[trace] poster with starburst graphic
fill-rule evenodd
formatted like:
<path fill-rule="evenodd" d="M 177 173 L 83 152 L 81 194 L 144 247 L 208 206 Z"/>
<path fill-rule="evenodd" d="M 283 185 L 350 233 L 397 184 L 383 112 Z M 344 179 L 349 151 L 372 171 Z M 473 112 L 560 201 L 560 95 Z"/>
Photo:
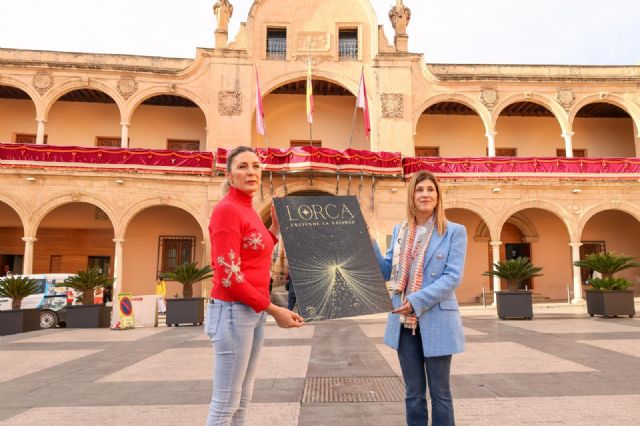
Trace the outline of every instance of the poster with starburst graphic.
<path fill-rule="evenodd" d="M 302 316 L 308 321 L 349 317 L 391 311 L 392 307 L 386 286 L 377 263 L 365 222 L 355 196 L 290 196 L 274 199 L 275 206 L 293 285 Z"/>

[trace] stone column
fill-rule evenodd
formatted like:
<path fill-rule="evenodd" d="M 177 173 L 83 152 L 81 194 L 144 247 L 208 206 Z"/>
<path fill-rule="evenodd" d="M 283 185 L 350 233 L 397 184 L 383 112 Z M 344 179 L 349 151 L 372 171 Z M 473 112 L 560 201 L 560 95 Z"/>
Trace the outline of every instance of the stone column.
<path fill-rule="evenodd" d="M 119 320 L 118 295 L 122 290 L 123 252 L 122 243 L 126 240 L 122 239 L 116 238 L 112 240 L 115 244 L 114 267 L 114 280 L 112 292 L 113 305 L 112 310 L 111 326 L 113 327 Z"/>
<path fill-rule="evenodd" d="M 503 243 L 500 241 L 492 241 L 488 244 L 490 244 L 492 248 L 492 269 L 494 269 L 494 264 L 500 261 L 500 247 Z M 496 305 L 496 301 L 495 292 L 502 290 L 501 289 L 501 282 L 499 277 L 496 276 L 492 277 L 493 281 L 493 285 L 494 297 L 492 305 Z"/>
<path fill-rule="evenodd" d="M 121 122 L 121 148 L 128 148 L 129 146 L 129 123 L 123 122 Z"/>
<path fill-rule="evenodd" d="M 45 133 L 45 127 L 46 121 L 42 119 L 36 119 L 37 125 L 36 144 L 43 144 L 45 143 L 44 139 Z"/>
<path fill-rule="evenodd" d="M 38 240 L 34 237 L 26 237 L 26 236 L 21 239 L 25 242 L 25 246 L 23 258 L 23 269 L 22 274 L 32 274 L 33 272 L 34 243 Z"/>
<path fill-rule="evenodd" d="M 568 244 L 571 246 L 572 258 L 573 284 L 574 295 L 571 301 L 572 305 L 573 304 L 581 303 L 583 301 L 582 292 L 581 268 L 577 266 L 574 266 L 574 262 L 579 261 L 580 259 L 580 248 L 583 244 L 580 242 L 572 242 Z"/>
<path fill-rule="evenodd" d="M 565 141 L 565 155 L 568 159 L 573 157 L 572 138 L 572 136 L 576 133 L 572 132 L 566 132 L 562 134 L 562 136 Z"/>
<path fill-rule="evenodd" d="M 488 156 L 490 157 L 494 157 L 496 156 L 495 143 L 495 135 L 498 133 L 494 131 L 488 131 L 485 135 L 487 138 L 487 148 Z"/>
<path fill-rule="evenodd" d="M 210 254 L 210 248 L 209 244 L 207 240 L 201 241 L 202 247 L 202 260 L 201 267 L 204 267 L 204 265 L 208 265 L 211 263 Z M 210 293 L 211 287 L 212 286 L 211 279 L 206 279 L 202 283 L 201 297 L 208 298 Z"/>
<path fill-rule="evenodd" d="M 640 134 L 638 134 L 635 138 L 635 157 L 640 157 Z"/>

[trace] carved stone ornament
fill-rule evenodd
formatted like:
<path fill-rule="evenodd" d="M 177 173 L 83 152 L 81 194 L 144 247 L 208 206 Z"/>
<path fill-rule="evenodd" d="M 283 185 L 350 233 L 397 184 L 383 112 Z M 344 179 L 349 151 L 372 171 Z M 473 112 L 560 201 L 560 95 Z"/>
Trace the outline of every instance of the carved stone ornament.
<path fill-rule="evenodd" d="M 218 91 L 218 111 L 221 116 L 233 116 L 240 115 L 242 110 L 241 106 L 242 102 L 242 96 L 240 92 L 236 91 Z"/>
<path fill-rule="evenodd" d="M 575 100 L 575 97 L 574 92 L 568 89 L 561 89 L 559 90 L 558 91 L 557 98 L 558 102 L 562 105 L 565 110 L 569 110 L 573 104 Z"/>
<path fill-rule="evenodd" d="M 331 49 L 330 36 L 328 32 L 298 32 L 297 37 L 296 48 L 299 53 L 310 52 L 327 52 Z"/>
<path fill-rule="evenodd" d="M 118 82 L 117 87 L 117 91 L 122 95 L 124 99 L 127 99 L 136 92 L 138 88 L 138 84 L 134 77 L 130 75 L 123 75 Z"/>
<path fill-rule="evenodd" d="M 498 98 L 498 94 L 496 89 L 490 88 L 486 88 L 482 90 L 480 98 L 482 102 L 487 108 L 491 110 L 497 104 Z"/>
<path fill-rule="evenodd" d="M 383 93 L 379 96 L 381 97 L 382 113 L 382 118 L 402 118 L 404 111 L 404 99 L 402 94 L 398 93 Z"/>
<path fill-rule="evenodd" d="M 39 71 L 34 75 L 33 80 L 33 86 L 38 92 L 43 93 L 47 91 L 52 87 L 54 82 L 53 77 L 50 72 L 44 71 Z"/>

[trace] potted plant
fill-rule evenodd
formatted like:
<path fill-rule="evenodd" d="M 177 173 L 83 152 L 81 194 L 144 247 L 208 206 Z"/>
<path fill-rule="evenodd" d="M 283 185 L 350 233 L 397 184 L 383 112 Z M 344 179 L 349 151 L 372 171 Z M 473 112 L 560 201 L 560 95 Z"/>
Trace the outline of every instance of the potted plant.
<path fill-rule="evenodd" d="M 511 318 L 524 318 L 529 320 L 533 318 L 532 305 L 532 291 L 520 289 L 520 284 L 526 280 L 536 276 L 541 276 L 540 271 L 544 268 L 534 266 L 530 261 L 528 257 L 519 257 L 517 258 L 498 262 L 494 264 L 494 270 L 484 272 L 483 275 L 492 277 L 496 276 L 507 281 L 508 290 L 495 292 L 498 318 L 502 319 Z"/>
<path fill-rule="evenodd" d="M 114 279 L 100 273 L 96 267 L 85 271 L 79 271 L 76 275 L 66 278 L 64 282 L 66 286 L 70 287 L 82 293 L 82 305 L 68 306 L 66 314 L 66 326 L 72 328 L 107 328 L 110 324 L 110 310 L 103 304 L 94 304 L 94 293 L 97 288 L 110 288 L 113 284 Z"/>
<path fill-rule="evenodd" d="M 193 285 L 198 282 L 213 277 L 211 266 L 207 265 L 199 269 L 196 262 L 182 264 L 173 271 L 163 274 L 162 277 L 167 280 L 176 281 L 183 285 L 183 298 L 166 299 L 166 323 L 169 327 L 173 325 L 179 326 L 182 323 L 190 323 L 194 325 L 201 325 L 204 321 L 204 298 L 200 297 L 193 297 Z"/>
<path fill-rule="evenodd" d="M 22 332 L 40 330 L 40 313 L 38 309 L 21 309 L 22 300 L 31 295 L 39 293 L 37 281 L 28 277 L 12 276 L 0 279 L 0 297 L 11 298 L 11 310 L 0 310 L 0 335 L 8 335 Z"/>
<path fill-rule="evenodd" d="M 587 310 L 590 316 L 599 315 L 606 317 L 627 315 L 632 318 L 635 314 L 634 297 L 633 291 L 628 288 L 632 285 L 627 279 L 612 277 L 616 272 L 635 267 L 640 267 L 640 263 L 633 261 L 634 257 L 606 252 L 588 255 L 584 260 L 574 262 L 575 266 L 591 269 L 591 270 L 601 275 L 588 280 L 593 288 L 586 291 Z"/>

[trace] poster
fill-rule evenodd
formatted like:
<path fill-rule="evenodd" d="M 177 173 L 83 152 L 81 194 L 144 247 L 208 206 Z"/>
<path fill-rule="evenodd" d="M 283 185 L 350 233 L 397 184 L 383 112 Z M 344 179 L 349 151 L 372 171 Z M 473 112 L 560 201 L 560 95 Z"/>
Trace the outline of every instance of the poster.
<path fill-rule="evenodd" d="M 377 263 L 365 222 L 355 196 L 294 196 L 273 199 L 279 223 L 292 281 L 302 316 L 307 320 L 332 319 L 392 311 L 392 307 L 386 286 Z"/>

